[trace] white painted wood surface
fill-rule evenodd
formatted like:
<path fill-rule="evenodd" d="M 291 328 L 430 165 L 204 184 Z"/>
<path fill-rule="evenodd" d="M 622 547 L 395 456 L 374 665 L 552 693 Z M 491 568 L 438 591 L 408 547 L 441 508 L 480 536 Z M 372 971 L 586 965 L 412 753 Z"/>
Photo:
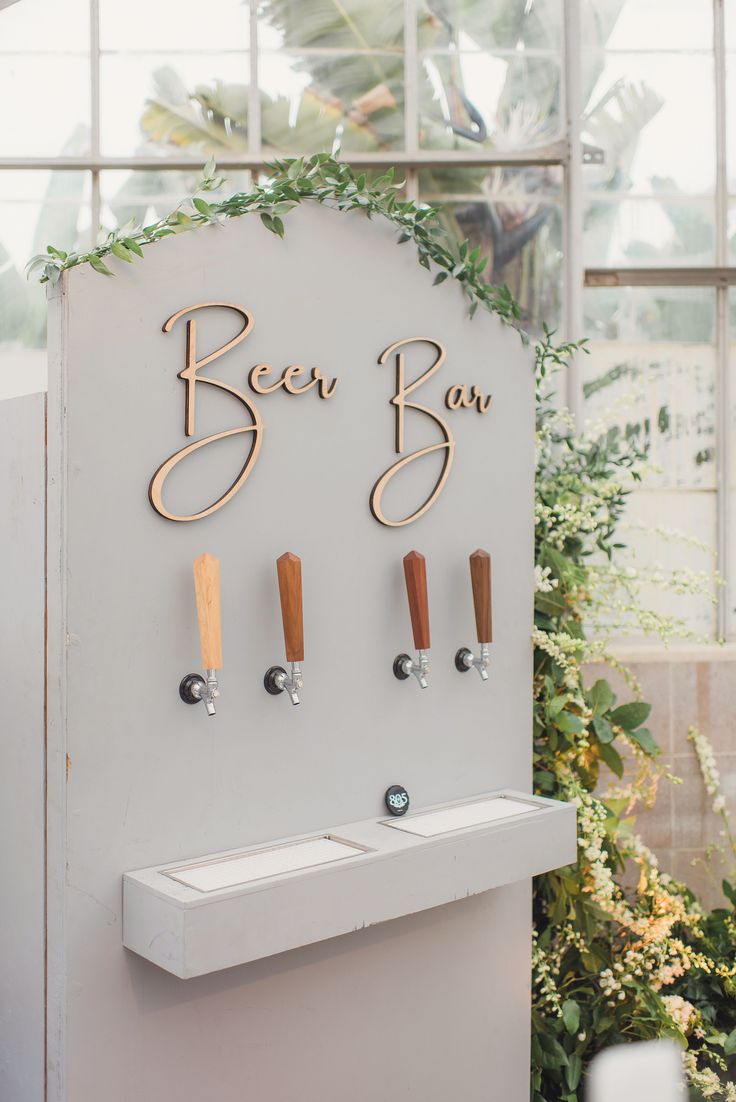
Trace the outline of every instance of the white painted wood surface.
<path fill-rule="evenodd" d="M 47 1102 L 127 1102 L 198 1102 L 217 1085 L 218 1102 L 255 1098 L 366 1102 L 410 1093 L 426 1102 L 485 1102 L 492 1088 L 508 1102 L 525 1102 L 528 1093 L 531 876 L 514 883 L 515 846 L 495 848 L 488 891 L 461 899 L 489 852 L 489 834 L 531 831 L 540 864 L 550 838 L 533 835 L 535 813 L 471 829 L 451 871 L 452 833 L 427 839 L 381 825 L 396 847 L 395 868 L 412 854 L 400 891 L 415 893 L 414 913 L 389 921 L 391 861 L 353 857 L 282 878 L 300 922 L 301 946 L 283 954 L 284 929 L 264 902 L 261 929 L 249 926 L 258 952 L 279 954 L 231 968 L 240 928 L 220 940 L 204 927 L 189 959 L 219 951 L 218 969 L 186 983 L 123 947 L 123 877 L 126 870 L 189 864 L 198 856 L 262 848 L 274 839 L 320 836 L 332 824 L 384 819 L 383 792 L 403 782 L 420 810 L 503 788 L 528 792 L 531 782 L 531 641 L 533 566 L 533 360 L 514 332 L 480 312 L 470 325 L 459 287 L 437 287 L 386 225 L 317 208 L 293 213 L 283 242 L 249 218 L 160 242 L 135 266 L 113 263 L 114 280 L 80 267 L 65 275 L 51 303 L 46 502 L 48 658 L 45 779 L 47 787 L 46 1056 Z M 206 372 L 241 387 L 254 363 L 315 365 L 341 382 L 330 402 L 274 394 L 258 399 L 267 429 L 257 469 L 233 502 L 204 521 L 176 526 L 156 515 L 147 501 L 147 484 L 158 463 L 182 446 L 184 328 L 162 334 L 163 320 L 188 304 L 237 301 L 255 314 L 253 334 Z M 494 397 L 486 418 L 468 410 L 450 414 L 457 441 L 454 467 L 439 501 L 408 529 L 381 528 L 367 510 L 371 485 L 393 459 L 393 372 L 376 358 L 392 341 L 422 333 L 444 342 L 447 361 L 417 396 L 441 411 L 448 385 L 478 383 Z M 217 717 L 180 703 L 176 686 L 200 662 L 190 564 L 204 550 L 222 561 L 223 667 Z M 302 557 L 306 650 L 300 708 L 263 692 L 263 672 L 284 656 L 274 559 L 287 549 Z M 430 688 L 393 678 L 392 658 L 412 644 L 400 559 L 413 546 L 427 555 L 433 644 Z M 452 656 L 475 635 L 466 555 L 480 545 L 494 556 L 494 640 L 489 682 L 456 672 Z M 238 456 L 226 449 L 191 464 L 171 494 L 207 502 Z M 43 584 L 9 591 L 6 635 L 43 637 Z M 342 935 L 333 924 L 355 868 L 377 924 Z M 220 430 L 234 411 L 209 394 L 198 410 L 197 435 Z M 27 898 L 2 946 L 37 936 L 35 903 Z M 231 318 L 207 317 L 198 330 L 204 352 L 232 334 Z M 398 510 L 426 487 L 426 471 L 410 475 L 388 504 Z M 407 420 L 407 447 L 420 448 L 435 439 L 419 414 Z M 457 902 L 436 907 L 429 897 L 438 879 Z M 9 821 L 22 816 L 22 783 L 10 796 Z M 23 1076 L 35 1075 L 30 1049 L 17 1048 Z M 43 1014 L 43 989 L 35 986 L 29 996 L 36 1019 Z M 263 880 L 250 883 L 253 900 L 273 895 Z M 21 455 L 12 424 L 3 446 Z M 411 1013 L 394 1014 L 396 991 Z M 28 768 L 38 777 L 44 761 L 30 758 Z"/>
<path fill-rule="evenodd" d="M 41 1102 L 44 1082 L 44 775 L 44 458 L 45 400 L 42 394 L 0 402 L 0 441 L 13 446 L 3 450 L 0 466 L 0 610 L 0 664 L 5 688 L 0 724 L 2 753 L 0 779 L 0 1098 L 5 1102 Z"/>

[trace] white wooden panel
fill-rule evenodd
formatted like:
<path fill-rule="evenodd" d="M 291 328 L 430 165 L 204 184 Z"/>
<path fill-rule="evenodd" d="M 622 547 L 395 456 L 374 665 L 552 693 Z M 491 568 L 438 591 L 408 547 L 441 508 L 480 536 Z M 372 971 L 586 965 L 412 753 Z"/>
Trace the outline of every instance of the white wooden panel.
<path fill-rule="evenodd" d="M 45 400 L 41 394 L 0 402 L 0 517 L 0 669 L 8 690 L 4 695 L 0 723 L 2 750 L 0 777 L 0 873 L 2 912 L 0 916 L 0 1099 L 15 1102 L 40 1102 L 43 1095 L 44 1067 L 44 771 L 44 462 Z"/>
<path fill-rule="evenodd" d="M 485 1101 L 492 1086 L 513 1102 L 528 1096 L 530 887 L 513 883 L 574 854 L 574 813 L 562 808 L 559 829 L 544 829 L 544 810 L 427 838 L 385 827 L 383 795 L 390 784 L 405 783 L 415 808 L 428 808 L 501 790 L 528 790 L 531 780 L 531 641 L 533 562 L 533 358 L 512 330 L 481 310 L 470 324 L 461 289 L 448 282 L 438 288 L 388 224 L 313 206 L 290 214 L 284 241 L 249 216 L 152 245 L 134 266 L 112 260 L 113 280 L 82 266 L 65 274 L 51 303 L 48 478 L 49 772 L 48 1102 L 97 1102 L 102 1083 L 107 1102 L 161 1097 L 196 1102 L 217 1084 L 218 1102 L 265 1096 L 281 1102 L 300 1096 L 336 1102 L 348 1087 L 352 1102 L 375 1102 L 388 1089 L 442 1102 L 459 1086 L 446 1052 L 461 1052 L 464 1102 Z M 232 502 L 200 522 L 176 525 L 153 513 L 146 492 L 154 470 L 183 444 L 185 324 L 163 333 L 164 319 L 189 305 L 236 302 L 254 314 L 253 332 L 202 373 L 242 389 L 256 363 L 313 365 L 340 382 L 331 401 L 276 392 L 256 399 L 266 430 L 256 468 Z M 448 357 L 416 396 L 449 419 L 457 442 L 452 471 L 438 500 L 417 522 L 402 529 L 380 526 L 369 512 L 370 487 L 396 457 L 392 365 L 377 363 L 382 349 L 418 333 L 443 342 Z M 202 892 L 161 872 L 326 834 L 376 851 Z M 205 550 L 222 561 L 224 662 L 216 718 L 180 702 L 178 681 L 200 664 L 190 565 Z M 263 672 L 285 658 L 274 559 L 287 549 L 302 557 L 306 651 L 301 707 L 263 691 Z M 433 646 L 429 689 L 393 677 L 393 657 L 412 646 L 401 558 L 414 547 L 427 556 Z M 480 545 L 494 555 L 494 656 L 488 683 L 454 669 L 453 654 L 475 637 L 467 555 Z M 243 461 L 224 442 L 221 450 L 204 448 L 172 474 L 171 505 L 210 504 Z M 430 455 L 393 486 L 387 509 L 396 516 L 425 499 L 435 457 Z M 208 387 L 197 402 L 197 438 L 230 426 L 240 407 Z M 233 316 L 206 310 L 198 315 L 198 350 L 205 354 L 233 336 Z M 445 408 L 447 388 L 477 384 L 494 399 L 486 416 Z M 435 442 L 438 429 L 409 409 L 406 451 Z M 392 1014 L 386 996 L 397 984 L 415 1000 L 411 1015 Z M 415 348 L 410 378 L 428 367 L 432 354 Z M 371 823 L 358 835 L 333 824 Z M 127 869 L 160 870 L 124 878 Z"/>

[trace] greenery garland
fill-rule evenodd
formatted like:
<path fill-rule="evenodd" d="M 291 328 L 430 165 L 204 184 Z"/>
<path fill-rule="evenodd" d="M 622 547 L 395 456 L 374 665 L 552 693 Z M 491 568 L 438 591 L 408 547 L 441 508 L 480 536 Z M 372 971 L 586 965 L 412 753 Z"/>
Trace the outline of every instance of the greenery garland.
<path fill-rule="evenodd" d="M 399 232 L 398 243 L 414 242 L 419 263 L 429 270 L 432 263 L 438 270 L 433 283 L 439 284 L 451 276 L 461 283 L 469 301 L 470 317 L 480 305 L 508 322 L 519 322 L 520 309 L 506 286 L 495 287 L 483 281 L 482 276 L 488 257 L 481 257 L 479 248 L 471 250 L 467 241 L 459 243 L 435 224 L 437 210 L 399 199 L 403 183 L 395 183 L 393 168 L 371 182 L 365 173 L 357 177 L 348 165 L 323 152 L 308 158 L 278 160 L 267 166 L 272 174 L 248 193 L 238 193 L 223 201 L 208 202 L 199 194 L 183 201 L 170 215 L 145 227 L 132 222 L 105 235 L 91 252 L 66 252 L 49 244 L 46 252 L 33 257 L 27 267 L 28 274 L 39 271 L 41 282 L 57 282 L 62 271 L 88 262 L 100 275 L 113 275 L 104 260 L 111 255 L 129 263 L 143 256 L 143 247 L 162 238 L 203 226 L 221 224 L 227 219 L 257 212 L 267 229 L 283 238 L 283 217 L 297 205 L 310 201 L 328 205 L 342 211 L 359 210 L 369 217 L 377 215 L 388 219 Z M 216 174 L 214 159 L 208 160 L 196 192 L 211 192 L 220 187 L 224 179 Z"/>
<path fill-rule="evenodd" d="M 645 724 L 651 706 L 635 697 L 619 705 L 607 680 L 584 685 L 583 663 L 593 660 L 617 665 L 600 640 L 587 640 L 584 628 L 603 606 L 667 637 L 679 624 L 644 609 L 629 571 L 618 568 L 620 522 L 631 487 L 641 476 L 642 455 L 633 439 L 611 426 L 578 438 L 568 416 L 550 400 L 549 377 L 585 344 L 556 344 L 547 329 L 536 347 L 537 380 L 536 587 L 534 638 L 534 786 L 537 793 L 574 802 L 578 808 L 578 863 L 536 879 L 534 889 L 532 1092 L 534 1102 L 578 1102 L 589 1059 L 606 1046 L 638 1038 L 671 1037 L 681 1046 L 691 1088 L 698 1097 L 736 1101 L 736 887 L 723 883 L 729 906 L 707 915 L 686 886 L 659 872 L 656 858 L 633 831 L 637 803 L 652 799 L 658 780 L 670 778 L 658 762 L 659 748 Z M 104 235 L 95 250 L 70 254 L 52 246 L 28 264 L 44 281 L 57 282 L 62 271 L 86 262 L 102 275 L 113 275 L 104 260 L 109 254 L 131 263 L 153 240 L 255 211 L 269 231 L 284 236 L 283 216 L 304 200 L 385 217 L 399 230 L 399 243 L 413 241 L 421 265 L 436 268 L 435 284 L 452 277 L 463 285 L 471 317 L 479 305 L 513 325 L 521 314 L 508 289 L 483 283 L 484 258 L 466 242 L 456 242 L 438 227 L 435 210 L 400 200 L 392 170 L 371 182 L 331 156 L 275 161 L 271 177 L 251 191 L 210 203 L 197 194 L 164 219 L 144 227 L 132 223 Z M 710 746 L 700 732 L 690 733 L 715 814 L 722 816 L 731 857 L 736 849 Z M 210 193 L 223 183 L 210 160 L 197 191 Z M 676 588 L 697 591 L 699 583 L 678 573 Z M 623 872 L 635 867 L 637 884 L 627 889 Z M 624 782 L 625 760 L 635 780 Z"/>

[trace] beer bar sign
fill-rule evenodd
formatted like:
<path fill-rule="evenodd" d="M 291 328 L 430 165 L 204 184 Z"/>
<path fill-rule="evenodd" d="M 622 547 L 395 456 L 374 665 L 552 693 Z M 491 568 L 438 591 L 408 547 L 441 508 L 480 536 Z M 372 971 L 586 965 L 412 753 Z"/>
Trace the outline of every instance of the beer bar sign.
<path fill-rule="evenodd" d="M 270 363 L 259 363 L 248 369 L 246 387 L 240 388 L 201 371 L 239 346 L 253 329 L 254 315 L 243 306 L 225 302 L 207 302 L 185 307 L 167 318 L 162 331 L 169 333 L 179 321 L 186 319 L 185 366 L 177 375 L 184 383 L 184 435 L 193 439 L 163 461 L 153 475 L 149 487 L 149 500 L 154 510 L 165 519 L 177 522 L 195 521 L 211 515 L 229 503 L 239 493 L 256 468 L 266 432 L 266 420 L 261 410 L 262 400 L 280 392 L 290 398 L 310 395 L 320 401 L 330 401 L 339 390 L 341 378 L 327 376 L 317 366 L 308 369 L 297 362 L 284 367 L 280 374 Z M 396 458 L 376 477 L 368 502 L 371 514 L 380 524 L 394 528 L 408 525 L 426 513 L 442 493 L 452 468 L 457 442 L 446 414 L 421 403 L 421 389 L 428 380 L 443 369 L 447 351 L 440 341 L 430 336 L 407 336 L 393 342 L 377 356 L 378 365 L 394 365 L 396 386 L 390 401 L 393 411 Z M 216 442 L 235 436 L 243 436 L 247 449 L 243 463 L 225 492 L 204 508 L 191 514 L 173 513 L 164 502 L 166 479 L 179 464 Z M 419 506 L 406 516 L 389 517 L 383 507 L 383 494 L 390 483 L 416 461 L 438 452 L 442 460 L 440 470 Z M 216 387 L 242 406 L 243 424 L 197 438 L 196 428 L 198 391 L 201 386 Z M 197 317 L 200 311 L 230 311 L 241 327 L 234 336 L 209 354 L 201 355 L 197 347 Z M 451 383 L 444 394 L 444 406 L 449 415 L 468 408 L 484 416 L 490 409 L 493 396 L 484 393 L 478 385 Z M 405 447 L 405 412 L 414 411 L 423 417 L 429 434 L 435 439 L 412 452 Z M 434 358 L 424 370 L 413 368 L 422 347 L 429 347 Z"/>

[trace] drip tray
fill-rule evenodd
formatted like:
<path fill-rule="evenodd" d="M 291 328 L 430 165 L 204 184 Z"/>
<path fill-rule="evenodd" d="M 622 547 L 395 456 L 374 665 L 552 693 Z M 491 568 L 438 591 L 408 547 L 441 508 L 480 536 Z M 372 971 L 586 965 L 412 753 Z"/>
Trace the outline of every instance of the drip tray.
<path fill-rule="evenodd" d="M 495 797 L 460 805 L 383 821 L 383 825 L 425 838 L 430 838 L 457 830 L 478 826 L 530 813 L 538 810 L 539 806 L 504 797 Z"/>
<path fill-rule="evenodd" d="M 368 852 L 366 848 L 326 834 L 292 843 L 286 843 L 236 854 L 210 861 L 191 864 L 167 870 L 164 875 L 199 892 L 209 892 L 245 884 L 271 877 L 304 870 L 349 858 Z"/>
<path fill-rule="evenodd" d="M 123 939 L 125 946 L 173 975 L 186 979 L 255 961 L 508 885 L 574 861 L 578 850 L 575 807 L 510 789 L 478 792 L 450 803 L 420 807 L 403 817 L 386 820 L 386 814 L 293 836 L 276 838 L 223 852 L 184 856 L 178 860 L 124 874 Z"/>

